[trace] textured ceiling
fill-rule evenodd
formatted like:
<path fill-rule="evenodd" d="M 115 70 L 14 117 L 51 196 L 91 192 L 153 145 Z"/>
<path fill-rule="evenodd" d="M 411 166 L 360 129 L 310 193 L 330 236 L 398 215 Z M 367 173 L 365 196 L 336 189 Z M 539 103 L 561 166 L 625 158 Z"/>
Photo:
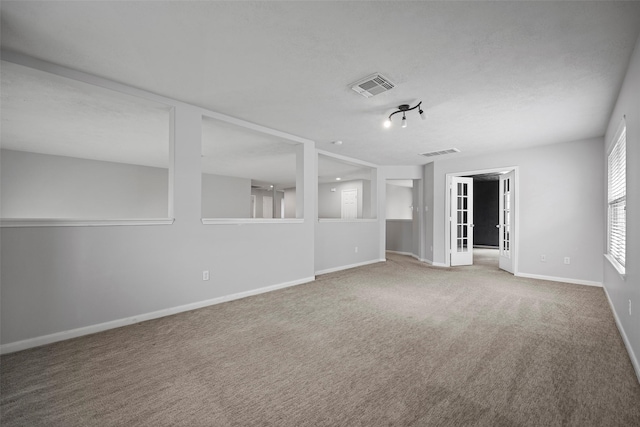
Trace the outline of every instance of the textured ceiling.
<path fill-rule="evenodd" d="M 430 161 L 417 153 L 456 147 L 463 151 L 458 155 L 584 139 L 603 135 L 640 29 L 640 2 L 325 2 L 20 2 L 2 1 L 2 48 L 83 71 L 316 141 L 318 148 L 378 164 L 422 164 Z M 348 84 L 377 71 L 391 79 L 398 86 L 369 100 L 353 92 Z M 421 100 L 429 119 L 422 122 L 415 111 L 408 113 L 408 128 L 383 129 L 381 124 L 397 105 Z M 329 143 L 338 139 L 345 142 L 340 147 Z"/>

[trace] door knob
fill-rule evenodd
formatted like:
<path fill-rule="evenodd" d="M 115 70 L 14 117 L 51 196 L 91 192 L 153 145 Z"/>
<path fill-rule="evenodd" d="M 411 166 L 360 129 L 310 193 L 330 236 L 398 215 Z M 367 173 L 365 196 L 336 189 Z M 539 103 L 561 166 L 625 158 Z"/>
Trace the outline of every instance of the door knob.
<path fill-rule="evenodd" d="M 496 228 L 500 228 L 500 227 L 499 223 L 497 226 L 496 224 Z"/>

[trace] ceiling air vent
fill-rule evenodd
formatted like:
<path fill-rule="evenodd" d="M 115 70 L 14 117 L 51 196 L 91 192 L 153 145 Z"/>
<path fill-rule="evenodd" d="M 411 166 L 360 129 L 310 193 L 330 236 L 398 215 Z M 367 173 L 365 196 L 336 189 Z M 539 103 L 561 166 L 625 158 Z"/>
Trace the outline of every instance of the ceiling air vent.
<path fill-rule="evenodd" d="M 453 148 L 449 149 L 437 151 L 422 153 L 420 155 L 427 157 L 439 156 L 442 155 L 461 152 L 460 151 L 460 150 L 456 148 Z"/>
<path fill-rule="evenodd" d="M 369 98 L 389 90 L 396 86 L 385 77 L 377 73 L 360 80 L 352 84 L 352 89 L 363 96 Z"/>

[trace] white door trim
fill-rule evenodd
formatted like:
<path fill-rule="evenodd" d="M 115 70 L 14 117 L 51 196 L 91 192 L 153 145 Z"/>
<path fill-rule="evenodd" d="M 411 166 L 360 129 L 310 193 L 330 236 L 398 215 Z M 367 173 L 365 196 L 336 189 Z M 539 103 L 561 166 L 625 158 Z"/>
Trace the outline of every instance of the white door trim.
<path fill-rule="evenodd" d="M 456 176 L 466 176 L 490 173 L 498 173 L 506 171 L 514 171 L 515 201 L 514 199 L 515 211 L 515 224 L 512 244 L 514 249 L 513 256 L 513 261 L 514 275 L 518 274 L 518 268 L 520 232 L 519 233 L 520 217 L 520 196 L 519 185 L 520 181 L 519 174 L 519 166 L 506 166 L 487 169 L 464 171 L 446 174 L 445 185 L 445 216 L 446 224 L 448 224 L 451 213 L 450 210 L 451 203 L 449 190 L 451 183 L 451 177 Z M 445 259 L 444 266 L 451 267 L 450 259 L 451 247 L 451 239 L 448 225 L 443 231 L 445 235 Z"/>

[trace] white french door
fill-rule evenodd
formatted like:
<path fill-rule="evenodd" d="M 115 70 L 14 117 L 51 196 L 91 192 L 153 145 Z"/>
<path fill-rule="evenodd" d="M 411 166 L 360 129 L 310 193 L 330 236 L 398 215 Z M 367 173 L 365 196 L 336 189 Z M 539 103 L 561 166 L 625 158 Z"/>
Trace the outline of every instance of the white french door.
<path fill-rule="evenodd" d="M 450 242 L 451 252 L 451 266 L 469 265 L 473 265 L 473 178 L 467 178 L 452 176 L 451 181 L 450 232 L 451 238 Z"/>
<path fill-rule="evenodd" d="M 499 207 L 500 221 L 499 226 L 499 268 L 514 274 L 513 238 L 515 214 L 515 187 L 514 182 L 515 172 L 511 171 L 500 176 Z"/>

